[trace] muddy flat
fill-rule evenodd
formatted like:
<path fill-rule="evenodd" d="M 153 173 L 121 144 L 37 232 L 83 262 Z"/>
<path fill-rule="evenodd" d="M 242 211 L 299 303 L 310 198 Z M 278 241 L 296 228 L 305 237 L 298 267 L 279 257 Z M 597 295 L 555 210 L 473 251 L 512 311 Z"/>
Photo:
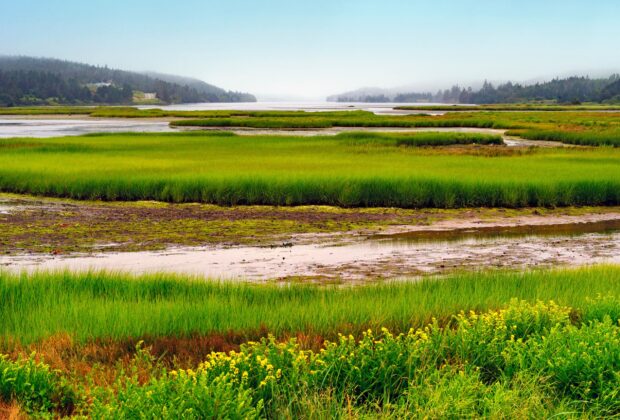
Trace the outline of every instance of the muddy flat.
<path fill-rule="evenodd" d="M 620 261 L 620 208 L 581 208 L 512 210 L 498 209 L 433 210 L 373 209 L 345 209 L 312 206 L 281 208 L 265 206 L 225 207 L 196 204 L 169 204 L 149 202 L 125 203 L 82 202 L 11 195 L 0 198 L 0 266 L 11 271 L 50 269 L 55 270 L 117 270 L 135 273 L 173 272 L 225 279 L 257 281 L 282 280 L 303 280 L 354 283 L 485 268 L 530 268 Z"/>
<path fill-rule="evenodd" d="M 103 132 L 111 133 L 134 132 L 169 132 L 175 130 L 169 126 L 168 121 L 143 119 L 137 120 L 103 119 L 80 116 L 43 116 L 18 117 L 0 116 L 0 138 L 27 137 L 45 138 L 63 136 L 71 136 Z"/>

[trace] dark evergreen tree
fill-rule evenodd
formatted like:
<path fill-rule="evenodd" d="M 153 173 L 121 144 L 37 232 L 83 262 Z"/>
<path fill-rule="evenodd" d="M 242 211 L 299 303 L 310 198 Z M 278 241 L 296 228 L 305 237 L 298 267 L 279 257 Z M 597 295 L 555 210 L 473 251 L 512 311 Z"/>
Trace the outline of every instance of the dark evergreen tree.
<path fill-rule="evenodd" d="M 73 104 L 86 103 L 126 104 L 131 103 L 134 91 L 138 91 L 155 93 L 158 99 L 166 103 L 257 101 L 255 97 L 249 94 L 227 91 L 195 79 L 164 75 L 149 75 L 94 66 L 60 60 L 25 57 L 0 57 L 0 86 L 1 104 L 12 105 L 27 105 L 53 103 Z"/>

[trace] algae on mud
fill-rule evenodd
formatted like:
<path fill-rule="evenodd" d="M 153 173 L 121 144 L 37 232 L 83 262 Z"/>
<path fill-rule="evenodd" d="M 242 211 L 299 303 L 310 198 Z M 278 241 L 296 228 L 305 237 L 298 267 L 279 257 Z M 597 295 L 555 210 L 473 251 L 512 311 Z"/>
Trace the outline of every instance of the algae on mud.
<path fill-rule="evenodd" d="M 155 202 L 119 202 L 85 201 L 27 196 L 11 194 L 0 194 L 0 245 L 5 255 L 50 253 L 57 254 L 151 250 L 161 250 L 171 246 L 230 245 L 254 245 L 269 246 L 291 241 L 298 243 L 318 239 L 316 235 L 369 233 L 377 233 L 390 226 L 427 224 L 433 221 L 465 216 L 500 217 L 507 214 L 490 209 L 450 210 L 429 209 L 421 211 L 392 208 L 360 208 L 350 209 L 322 206 L 275 207 L 271 206 L 246 206 L 226 207 L 196 203 L 182 204 Z M 568 208 L 554 213 L 561 214 L 586 211 L 595 213 L 613 211 L 606 208 L 574 209 Z"/>

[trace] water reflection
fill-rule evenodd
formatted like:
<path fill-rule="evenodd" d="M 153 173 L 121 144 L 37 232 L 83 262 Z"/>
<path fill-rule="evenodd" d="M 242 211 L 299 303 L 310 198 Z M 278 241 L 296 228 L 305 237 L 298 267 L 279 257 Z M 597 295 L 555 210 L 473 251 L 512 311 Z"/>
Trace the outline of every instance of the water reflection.
<path fill-rule="evenodd" d="M 142 120 L 138 121 L 123 119 L 28 119 L 0 118 L 0 138 L 23 137 L 32 137 L 43 138 L 63 136 L 70 136 L 101 132 L 167 132 L 174 131 L 167 122 Z"/>

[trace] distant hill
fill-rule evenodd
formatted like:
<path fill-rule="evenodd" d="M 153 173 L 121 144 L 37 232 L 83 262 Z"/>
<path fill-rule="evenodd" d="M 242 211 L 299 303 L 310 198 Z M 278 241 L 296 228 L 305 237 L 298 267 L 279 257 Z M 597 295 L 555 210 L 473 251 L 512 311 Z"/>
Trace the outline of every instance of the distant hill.
<path fill-rule="evenodd" d="M 0 105 L 30 105 L 56 103 L 61 104 L 90 104 L 94 103 L 123 104 L 132 103 L 134 92 L 152 93 L 161 103 L 226 102 L 255 102 L 256 98 L 252 94 L 228 91 L 198 80 L 179 76 L 150 73 L 145 74 L 55 59 L 17 56 L 0 56 Z"/>
<path fill-rule="evenodd" d="M 256 102 L 256 97 L 251 94 L 233 91 L 227 91 L 219 87 L 207 83 L 201 80 L 193 78 L 175 75 L 166 74 L 155 72 L 144 72 L 144 74 L 152 78 L 162 80 L 167 82 L 189 87 L 196 90 L 197 92 L 208 95 L 223 95 L 234 96 L 237 100 L 226 101 L 228 102 Z"/>
<path fill-rule="evenodd" d="M 572 77 L 558 78 L 549 81 L 526 84 L 508 82 L 495 85 L 486 81 L 477 89 L 465 88 L 455 85 L 449 89 L 441 90 L 435 93 L 427 92 L 400 91 L 392 89 L 365 88 L 328 97 L 327 101 L 346 102 L 420 102 L 449 103 L 470 103 L 485 104 L 530 102 L 545 101 L 563 103 L 620 101 L 620 75 L 615 74 L 607 78 Z"/>
<path fill-rule="evenodd" d="M 375 87 L 364 87 L 351 91 L 327 97 L 327 101 L 332 102 L 373 102 L 377 103 L 386 102 L 393 102 L 394 93 L 389 90 Z"/>
<path fill-rule="evenodd" d="M 207 83 L 198 79 L 187 77 L 175 75 L 154 72 L 148 71 L 150 72 L 143 72 L 143 74 L 154 79 L 162 80 L 167 82 L 191 87 L 201 93 L 212 94 L 222 94 L 226 92 L 225 90 L 216 86 Z"/>
<path fill-rule="evenodd" d="M 616 102 L 620 102 L 620 80 L 618 80 L 611 84 L 610 84 L 604 88 L 601 95 L 601 99 L 604 101 Z"/>

